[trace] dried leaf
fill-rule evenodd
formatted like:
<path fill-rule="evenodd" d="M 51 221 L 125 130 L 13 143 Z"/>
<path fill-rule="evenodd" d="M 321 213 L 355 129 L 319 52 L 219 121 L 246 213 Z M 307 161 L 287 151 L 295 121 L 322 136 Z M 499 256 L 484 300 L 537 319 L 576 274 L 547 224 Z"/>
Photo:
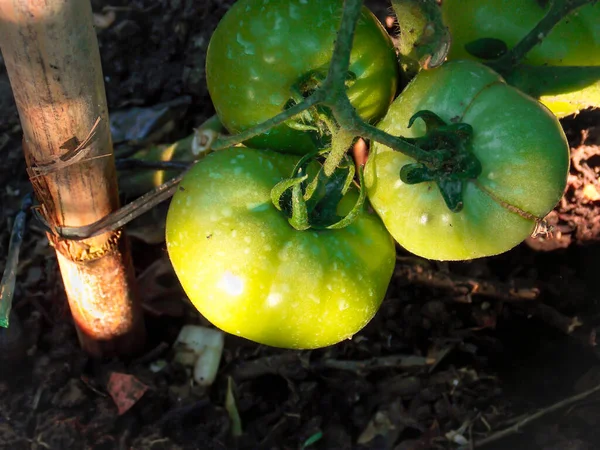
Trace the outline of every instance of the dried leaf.
<path fill-rule="evenodd" d="M 131 408 L 144 394 L 148 390 L 148 386 L 144 384 L 135 377 L 131 375 L 117 372 L 112 372 L 108 381 L 107 389 L 113 400 L 117 406 L 119 415 L 123 414 Z"/>

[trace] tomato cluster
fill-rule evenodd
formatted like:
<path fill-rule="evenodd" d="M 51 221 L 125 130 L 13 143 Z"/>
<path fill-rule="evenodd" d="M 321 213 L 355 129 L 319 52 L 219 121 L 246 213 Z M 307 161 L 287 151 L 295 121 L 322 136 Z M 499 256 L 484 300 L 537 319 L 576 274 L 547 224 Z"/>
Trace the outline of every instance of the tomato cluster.
<path fill-rule="evenodd" d="M 191 301 L 207 319 L 227 332 L 265 344 L 291 348 L 315 348 L 335 344 L 361 330 L 376 313 L 386 293 L 395 264 L 395 243 L 422 257 L 441 260 L 461 260 L 499 254 L 521 243 L 559 200 L 565 186 L 569 163 L 568 145 L 558 119 L 539 102 L 507 84 L 501 76 L 479 62 L 463 60 L 444 63 L 440 68 L 420 71 L 397 96 L 401 76 L 392 41 L 374 15 L 364 6 L 356 27 L 346 82 L 346 93 L 358 117 L 420 151 L 409 156 L 372 140 L 367 165 L 356 172 L 347 154 L 332 172 L 323 169 L 322 158 L 344 141 L 332 110 L 318 105 L 238 146 L 214 152 L 195 165 L 186 175 L 172 201 L 167 220 L 167 247 L 174 269 Z M 207 83 L 218 117 L 231 133 L 239 133 L 263 122 L 310 96 L 326 78 L 343 8 L 343 0 L 238 0 L 222 19 L 211 40 L 207 55 Z"/>

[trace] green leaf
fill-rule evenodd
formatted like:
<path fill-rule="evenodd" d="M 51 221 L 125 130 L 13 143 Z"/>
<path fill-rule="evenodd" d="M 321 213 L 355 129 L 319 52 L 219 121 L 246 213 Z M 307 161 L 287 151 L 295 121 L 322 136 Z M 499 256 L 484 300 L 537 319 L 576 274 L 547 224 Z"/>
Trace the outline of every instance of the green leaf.
<path fill-rule="evenodd" d="M 227 389 L 226 394 L 225 404 L 225 408 L 229 416 L 231 423 L 231 432 L 234 437 L 239 437 L 243 434 L 241 419 L 237 407 L 235 399 L 234 391 L 235 387 L 232 377 L 228 377 Z"/>
<path fill-rule="evenodd" d="M 303 450 L 319 441 L 323 437 L 323 433 L 319 430 L 318 432 L 309 437 L 303 444 L 301 448 L 301 450 Z"/>

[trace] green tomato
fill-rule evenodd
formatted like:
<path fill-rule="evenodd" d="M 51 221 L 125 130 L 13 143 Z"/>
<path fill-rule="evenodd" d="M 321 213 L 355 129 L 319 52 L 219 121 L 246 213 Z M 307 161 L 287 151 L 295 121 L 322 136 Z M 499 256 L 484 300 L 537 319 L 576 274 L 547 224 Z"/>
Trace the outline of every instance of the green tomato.
<path fill-rule="evenodd" d="M 208 89 L 216 111 L 224 126 L 232 133 L 238 133 L 271 118 L 284 110 L 292 97 L 299 99 L 314 87 L 312 82 L 326 75 L 342 13 L 343 0 L 238 0 L 221 20 L 210 41 L 207 53 L 206 72 Z M 347 94 L 360 116 L 367 121 L 374 122 L 382 117 L 396 94 L 399 71 L 395 51 L 390 38 L 379 22 L 367 8 L 364 8 L 356 28 L 350 63 Z M 285 125 L 281 125 L 247 142 L 252 146 L 302 154 L 314 149 L 315 145 L 310 133 L 302 132 Z M 311 121 L 304 124 L 311 127 Z"/>
<path fill-rule="evenodd" d="M 449 55 L 449 59 L 475 58 L 465 50 L 465 44 L 481 38 L 495 38 L 504 41 L 510 49 L 514 47 L 544 16 L 548 8 L 542 5 L 539 0 L 443 0 L 442 5 L 443 18 L 452 33 L 452 44 Z M 531 50 L 526 57 L 525 62 L 535 65 L 571 66 L 590 65 L 600 65 L 600 54 L 596 51 L 600 45 L 600 4 L 590 5 L 582 7 L 555 26 L 542 42 Z"/>
<path fill-rule="evenodd" d="M 380 306 L 390 280 L 395 262 L 395 248 L 393 240 L 377 216 L 364 209 L 350 226 L 338 230 L 298 231 L 291 227 L 286 217 L 272 205 L 270 193 L 273 186 L 290 175 L 299 157 L 245 148 L 231 148 L 211 154 L 194 166 L 184 179 L 169 208 L 166 227 L 167 249 L 175 271 L 185 291 L 196 308 L 212 323 L 227 332 L 267 345 L 296 349 L 328 346 L 351 337 L 368 323 Z M 351 189 L 337 208 L 341 216 L 351 209 L 357 198 L 357 190 Z"/>
<path fill-rule="evenodd" d="M 464 49 L 466 44 L 482 38 L 494 38 L 504 41 L 510 49 L 514 47 L 544 16 L 548 8 L 538 0 L 443 0 L 442 5 L 443 20 L 451 31 L 452 43 L 448 59 L 477 59 Z M 541 43 L 535 47 L 527 54 L 524 63 L 536 66 L 600 66 L 600 2 L 581 7 L 554 27 Z M 530 82 L 532 88 L 525 90 L 536 97 L 559 117 L 563 117 L 587 107 L 600 105 L 600 84 L 597 73 L 592 73 L 590 77 L 585 77 L 578 81 L 567 80 L 563 84 L 558 76 L 549 74 L 547 80 L 539 76 L 538 85 Z M 519 80 L 515 78 L 517 87 L 524 88 L 518 84 Z"/>
<path fill-rule="evenodd" d="M 505 83 L 494 71 L 478 63 L 464 60 L 446 63 L 440 68 L 419 73 L 392 105 L 378 127 L 393 135 L 409 137 L 423 136 L 425 127 L 420 119 L 407 129 L 410 118 L 418 111 L 431 110 L 447 122 L 460 122 L 470 124 L 474 130 L 471 150 L 482 165 L 482 173 L 475 179 L 469 180 L 463 188 L 463 209 L 459 212 L 451 212 L 447 207 L 435 183 L 404 184 L 399 177 L 400 168 L 415 160 L 375 142 L 366 166 L 365 177 L 371 203 L 394 238 L 407 250 L 425 258 L 440 260 L 462 260 L 499 254 L 517 245 L 532 233 L 536 224 L 535 218 L 543 218 L 558 202 L 564 190 L 569 167 L 569 151 L 565 136 L 557 119 L 541 104 Z"/>

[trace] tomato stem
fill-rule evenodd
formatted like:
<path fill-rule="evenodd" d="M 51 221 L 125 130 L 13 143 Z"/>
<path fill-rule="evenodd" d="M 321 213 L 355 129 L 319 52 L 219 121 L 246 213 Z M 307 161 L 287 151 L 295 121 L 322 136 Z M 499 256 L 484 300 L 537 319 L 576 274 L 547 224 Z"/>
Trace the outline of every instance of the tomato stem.
<path fill-rule="evenodd" d="M 598 0 L 553 0 L 547 13 L 529 33 L 516 45 L 510 50 L 498 59 L 488 62 L 487 65 L 502 75 L 507 76 L 516 68 L 526 55 L 530 51 L 544 39 L 557 24 L 575 10 L 587 4 L 593 3 Z"/>
<path fill-rule="evenodd" d="M 381 143 L 410 157 L 426 163 L 433 163 L 440 158 L 429 152 L 425 152 L 401 138 L 390 135 L 363 121 L 352 105 L 346 93 L 346 86 L 354 32 L 363 4 L 363 0 L 345 0 L 343 12 L 339 29 L 327 75 L 322 84 L 312 93 L 301 101 L 270 119 L 233 136 L 221 137 L 213 143 L 212 150 L 219 150 L 239 143 L 261 134 L 318 104 L 322 104 L 330 109 L 339 126 L 345 129 L 348 133 Z"/>
<path fill-rule="evenodd" d="M 327 75 L 322 84 L 313 92 L 301 101 L 270 119 L 235 135 L 218 138 L 212 146 L 212 150 L 219 150 L 240 143 L 265 132 L 318 104 L 328 107 L 338 125 L 354 137 L 358 136 L 381 143 L 408 156 L 425 163 L 432 164 L 439 161 L 440 157 L 431 152 L 426 152 L 402 138 L 393 136 L 362 120 L 350 102 L 346 92 L 346 86 L 349 71 L 350 57 L 356 24 L 360 16 L 363 4 L 363 0 L 345 0 L 343 12 L 339 29 Z M 326 167 L 329 174 L 335 162 L 339 163 L 341 159 L 338 153 Z"/>
<path fill-rule="evenodd" d="M 352 45 L 355 30 L 358 19 L 361 13 L 363 0 L 345 0 L 340 26 L 338 31 L 330 64 L 327 76 L 321 88 L 330 92 L 334 92 L 342 90 L 345 96 L 345 86 L 347 74 L 349 70 Z"/>
<path fill-rule="evenodd" d="M 213 150 L 221 150 L 240 143 L 265 132 L 274 127 L 283 123 L 290 118 L 307 110 L 323 100 L 324 96 L 324 92 L 317 90 L 312 94 L 301 102 L 280 113 L 268 120 L 237 134 L 230 136 L 222 136 L 215 141 L 212 147 Z"/>

